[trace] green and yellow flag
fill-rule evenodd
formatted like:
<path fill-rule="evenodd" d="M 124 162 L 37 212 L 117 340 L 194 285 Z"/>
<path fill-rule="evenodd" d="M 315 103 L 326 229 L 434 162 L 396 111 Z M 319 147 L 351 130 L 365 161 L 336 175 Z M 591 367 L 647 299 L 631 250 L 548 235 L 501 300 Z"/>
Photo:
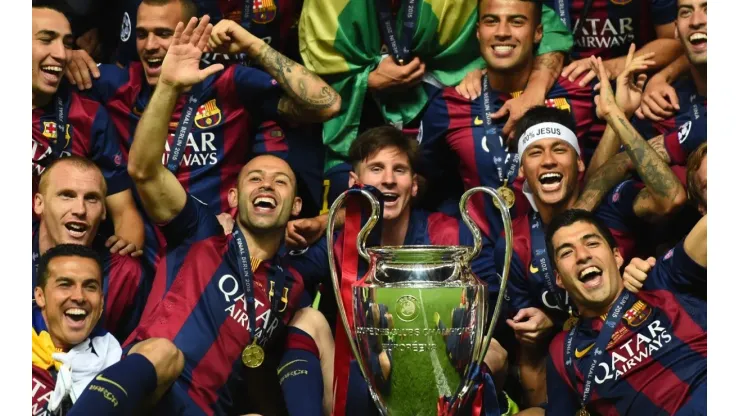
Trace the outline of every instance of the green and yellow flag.
<path fill-rule="evenodd" d="M 305 66 L 325 79 L 342 96 L 342 110 L 339 116 L 324 123 L 323 140 L 328 150 L 325 169 L 329 169 L 346 159 L 348 149 L 358 133 L 369 73 L 376 68 L 381 58 L 382 37 L 379 27 L 375 0 L 305 0 L 299 23 L 299 47 Z M 457 85 L 471 69 L 484 67 L 480 54 L 476 36 L 477 0 L 420 0 L 416 15 L 418 20 L 411 44 L 412 56 L 417 56 L 426 64 L 427 72 L 443 86 Z M 418 116 L 429 99 L 421 84 L 409 90 L 391 93 L 384 92 L 379 104 L 386 121 L 396 124 L 406 124 Z M 554 24 L 562 26 L 558 33 L 570 34 L 550 8 Z M 400 33 L 403 25 L 401 12 L 396 18 L 396 33 Z M 546 48 L 549 50 L 570 50 L 567 41 L 563 49 Z"/>

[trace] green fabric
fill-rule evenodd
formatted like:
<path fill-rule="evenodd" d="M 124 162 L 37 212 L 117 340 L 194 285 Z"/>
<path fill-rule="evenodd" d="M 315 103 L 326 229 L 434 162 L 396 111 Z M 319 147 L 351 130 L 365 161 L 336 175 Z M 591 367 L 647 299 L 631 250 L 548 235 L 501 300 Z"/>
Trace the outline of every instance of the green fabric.
<path fill-rule="evenodd" d="M 374 1 L 362 0 L 305 0 L 299 26 L 301 55 L 307 68 L 322 76 L 342 97 L 341 115 L 324 123 L 323 141 L 327 149 L 325 171 L 346 160 L 349 147 L 357 136 L 367 90 L 368 76 L 379 65 L 382 40 Z M 412 55 L 417 56 L 426 64 L 427 72 L 445 86 L 456 86 L 470 70 L 486 67 L 484 61 L 480 58 L 478 41 L 476 37 L 477 10 L 475 2 L 452 0 L 423 0 L 419 5 L 417 16 L 419 22 L 412 40 Z M 400 92 L 383 92 L 374 94 L 374 98 L 387 122 L 397 124 L 407 124 L 421 113 L 429 99 L 422 85 Z M 572 46 L 572 37 L 553 10 L 543 5 L 544 37 L 538 53 L 561 51 L 567 54 Z M 399 13 L 396 20 L 396 33 L 401 33 L 402 17 Z"/>

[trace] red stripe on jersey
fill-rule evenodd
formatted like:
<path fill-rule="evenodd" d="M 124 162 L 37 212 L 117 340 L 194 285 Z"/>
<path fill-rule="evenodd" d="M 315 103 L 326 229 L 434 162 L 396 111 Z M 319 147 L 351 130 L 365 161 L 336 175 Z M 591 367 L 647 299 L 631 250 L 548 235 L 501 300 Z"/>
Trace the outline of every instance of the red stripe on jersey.
<path fill-rule="evenodd" d="M 567 332 L 560 332 L 552 340 L 549 347 L 549 353 L 559 377 L 565 383 L 566 383 L 571 390 L 576 391 L 576 390 L 572 384 L 565 365 L 565 347 Z"/>
<path fill-rule="evenodd" d="M 143 75 L 143 68 L 140 62 L 131 62 L 128 67 L 128 81 L 119 87 L 105 105 L 120 137 L 122 151 L 127 162 L 128 154 L 133 138 L 132 121 L 138 122 L 144 109 L 142 108 L 134 111 L 136 100 L 140 93 L 144 82 L 146 82 Z"/>
<path fill-rule="evenodd" d="M 645 399 L 650 400 L 656 407 L 664 410 L 672 414 L 690 397 L 690 386 L 678 378 L 670 368 L 666 368 L 659 362 L 653 359 L 649 360 L 644 365 L 638 364 L 642 367 L 634 368 L 624 380 L 637 392 Z M 656 403 L 652 398 L 654 397 L 662 399 L 660 403 Z M 664 407 L 661 403 L 668 405 Z"/>
<path fill-rule="evenodd" d="M 678 301 L 674 293 L 667 290 L 657 290 L 653 291 L 641 291 L 636 296 L 650 305 L 658 305 L 669 318 L 673 327 L 673 334 L 679 338 L 683 343 L 689 346 L 692 350 L 705 357 L 707 356 L 707 334 L 688 314 Z"/>
<path fill-rule="evenodd" d="M 193 244 L 186 256 L 182 266 L 170 289 L 162 300 L 151 310 L 151 315 L 147 321 L 142 320 L 139 326 L 129 338 L 128 343 L 134 340 L 141 340 L 158 337 L 165 338 L 172 341 L 182 328 L 196 304 L 200 301 L 201 295 L 221 263 L 224 254 L 228 248 L 228 242 L 223 241 L 228 236 L 215 236 Z M 161 273 L 167 273 L 166 267 L 158 267 L 156 279 L 166 280 L 166 276 L 160 276 Z M 185 290 L 179 288 L 184 286 Z"/>
<path fill-rule="evenodd" d="M 433 213 L 428 216 L 427 227 L 427 231 L 431 244 L 444 246 L 449 245 L 460 245 L 460 236 L 459 223 L 457 219 L 441 213 Z"/>
<path fill-rule="evenodd" d="M 108 285 L 107 300 L 105 307 L 105 318 L 106 328 L 111 332 L 115 332 L 118 324 L 121 320 L 126 310 L 134 303 L 141 278 L 142 270 L 140 260 L 131 257 L 127 255 L 112 254 L 108 253 L 110 265 L 108 269 L 106 278 L 109 279 Z"/>

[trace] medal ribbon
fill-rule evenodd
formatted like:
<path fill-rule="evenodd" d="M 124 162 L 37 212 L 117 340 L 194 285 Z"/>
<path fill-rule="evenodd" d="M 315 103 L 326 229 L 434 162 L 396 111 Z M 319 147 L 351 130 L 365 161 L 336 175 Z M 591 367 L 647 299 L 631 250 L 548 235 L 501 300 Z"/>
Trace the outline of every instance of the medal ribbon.
<path fill-rule="evenodd" d="M 517 171 L 519 167 L 519 154 L 508 152 L 502 138 L 498 133 L 497 128 L 490 116 L 493 112 L 493 99 L 491 89 L 488 80 L 488 74 L 485 74 L 482 79 L 482 83 L 483 111 L 481 117 L 484 123 L 485 129 L 485 137 L 492 140 L 486 140 L 489 149 L 493 156 L 493 163 L 496 168 L 501 186 L 505 184 L 512 185 L 515 179 Z M 492 143 L 498 139 L 498 146 Z"/>
<path fill-rule="evenodd" d="M 237 259 L 239 266 L 239 270 L 244 290 L 247 313 L 249 321 L 250 341 L 256 342 L 255 331 L 256 333 L 256 313 L 253 283 L 254 279 L 248 247 L 246 240 L 240 230 L 238 226 L 235 226 L 233 233 L 239 252 Z M 284 270 L 279 264 L 276 264 L 270 267 L 269 285 L 274 280 L 277 291 L 274 293 L 269 316 L 271 321 L 273 314 L 277 313 L 276 303 L 281 299 L 285 277 Z M 276 263 L 279 263 L 280 253 L 276 256 L 278 259 Z M 269 322 L 266 322 L 265 327 L 268 327 Z"/>
<path fill-rule="evenodd" d="M 62 97 L 63 94 L 59 93 L 55 96 L 56 129 L 57 137 L 55 142 L 53 142 L 53 149 L 54 159 L 61 157 L 66 144 L 66 134 L 68 111 L 68 106 L 66 106 Z"/>
<path fill-rule="evenodd" d="M 584 388 L 581 401 L 582 406 L 582 410 L 584 410 L 593 392 L 592 385 L 595 374 L 595 369 L 597 365 L 607 357 L 606 348 L 620 320 L 624 314 L 625 306 L 634 302 L 634 295 L 624 288 L 621 295 L 610 309 L 603 326 L 595 342 L 591 355 L 591 361 L 588 371 L 584 373 Z M 575 367 L 575 361 L 571 357 L 573 342 L 578 326 L 576 324 L 570 331 L 566 339 L 566 349 L 565 354 L 566 360 L 565 365 Z"/>
<path fill-rule="evenodd" d="M 249 31 L 251 25 L 253 10 L 253 0 L 244 0 L 243 4 L 243 8 L 241 22 L 241 26 Z"/>
<path fill-rule="evenodd" d="M 383 38 L 385 43 L 388 47 L 397 63 L 401 64 L 406 63 L 411 51 L 410 49 L 412 40 L 417 24 L 418 0 L 407 0 L 405 5 L 401 10 L 403 13 L 403 20 L 402 37 L 399 42 L 394 27 L 393 15 L 390 6 L 390 0 L 377 0 L 376 5 Z"/>
<path fill-rule="evenodd" d="M 174 173 L 177 171 L 184 153 L 184 148 L 187 141 L 187 137 L 192 127 L 198 106 L 199 98 L 203 85 L 201 82 L 192 87 L 191 93 L 187 98 L 180 117 L 171 149 L 170 156 L 167 165 L 167 169 Z"/>
<path fill-rule="evenodd" d="M 366 272 L 368 265 L 360 256 L 356 246 L 357 237 L 367 219 L 363 212 L 362 206 L 364 199 L 360 191 L 364 189 L 371 191 L 380 202 L 383 196 L 373 187 L 359 185 L 355 185 L 349 191 L 345 204 L 345 222 L 343 232 L 340 285 L 342 305 L 347 315 L 350 330 L 355 331 L 352 291 L 352 287 Z M 347 334 L 336 336 L 334 367 L 335 402 L 333 415 L 342 416 L 346 415 L 346 409 L 350 367 L 351 362 L 354 358 Z M 381 224 L 383 216 L 382 212 L 383 204 L 381 203 L 380 219 L 368 237 L 368 242 L 373 241 L 380 243 L 380 236 Z M 336 327 L 340 331 L 344 331 L 341 317 L 338 313 Z M 330 262 L 336 259 L 329 259 Z"/>
<path fill-rule="evenodd" d="M 562 295 L 563 291 L 554 285 L 553 272 L 554 270 L 551 264 L 546 248 L 544 226 L 538 212 L 531 212 L 530 217 L 530 230 L 532 257 L 536 266 L 538 271 L 535 275 L 540 276 L 546 284 L 548 289 L 555 297 L 558 308 L 564 312 L 568 312 L 565 301 Z"/>

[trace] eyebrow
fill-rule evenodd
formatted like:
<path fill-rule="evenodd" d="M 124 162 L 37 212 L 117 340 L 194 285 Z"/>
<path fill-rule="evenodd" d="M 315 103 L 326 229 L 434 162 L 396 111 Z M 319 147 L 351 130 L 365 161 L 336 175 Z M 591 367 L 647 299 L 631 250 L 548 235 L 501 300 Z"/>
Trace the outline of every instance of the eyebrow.
<path fill-rule="evenodd" d="M 596 233 L 590 233 L 583 236 L 578 240 L 583 241 L 587 241 L 587 240 L 595 238 L 600 240 L 604 240 L 604 239 L 600 234 Z M 561 251 L 566 248 L 572 248 L 574 244 L 570 243 L 564 243 L 556 248 L 555 251 L 556 256 L 560 251 Z"/>
<path fill-rule="evenodd" d="M 254 169 L 249 171 L 246 173 L 246 177 L 254 173 L 258 173 L 259 174 L 264 175 L 267 173 L 263 170 L 259 169 Z M 273 175 L 278 176 L 285 176 L 292 184 L 293 182 L 291 176 L 284 172 L 277 172 Z"/>
<path fill-rule="evenodd" d="M 521 14 L 505 15 L 497 15 L 489 13 L 481 16 L 481 20 L 487 18 L 504 18 L 513 19 L 518 18 L 526 20 L 529 20 L 526 15 Z"/>
<path fill-rule="evenodd" d="M 75 279 L 65 276 L 60 276 L 54 279 L 54 281 L 58 283 L 63 282 L 71 282 L 71 283 L 75 282 Z M 92 277 L 88 277 L 90 278 L 85 278 L 82 282 L 83 286 L 84 285 L 91 283 L 101 284 L 101 283 L 100 279 Z"/>

